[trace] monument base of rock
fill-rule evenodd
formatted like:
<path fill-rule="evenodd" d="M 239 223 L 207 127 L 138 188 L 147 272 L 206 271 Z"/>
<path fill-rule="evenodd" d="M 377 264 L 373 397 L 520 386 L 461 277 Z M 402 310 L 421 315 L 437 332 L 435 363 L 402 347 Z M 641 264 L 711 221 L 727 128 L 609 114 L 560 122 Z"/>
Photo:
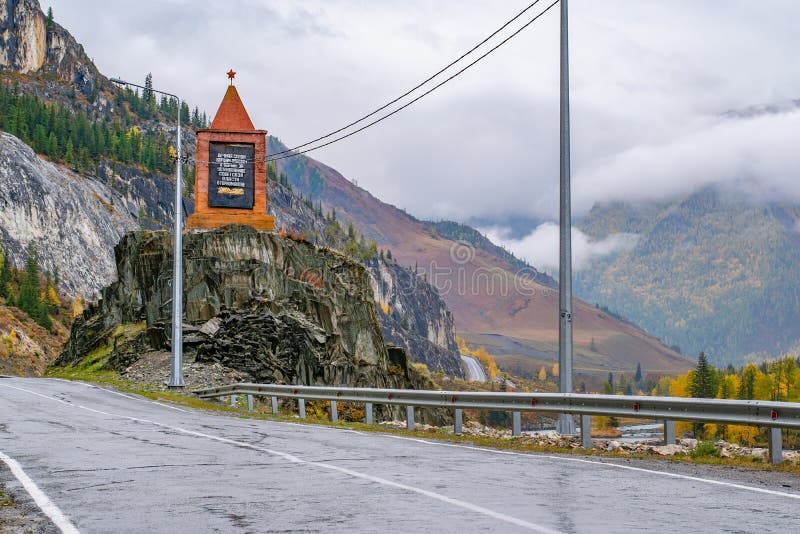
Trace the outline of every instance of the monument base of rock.
<path fill-rule="evenodd" d="M 184 239 L 184 349 L 187 361 L 217 364 L 246 373 L 249 381 L 268 383 L 394 388 L 432 388 L 432 383 L 409 365 L 403 350 L 386 350 L 367 272 L 364 266 L 337 252 L 247 226 L 233 225 L 202 232 L 189 232 Z M 73 324 L 69 339 L 54 365 L 60 367 L 82 367 L 86 365 L 123 372 L 148 351 L 170 351 L 173 248 L 171 233 L 141 231 L 127 234 L 115 248 L 118 280 L 103 290 L 100 301 L 90 307 Z M 384 407 L 384 416 L 398 410 Z"/>

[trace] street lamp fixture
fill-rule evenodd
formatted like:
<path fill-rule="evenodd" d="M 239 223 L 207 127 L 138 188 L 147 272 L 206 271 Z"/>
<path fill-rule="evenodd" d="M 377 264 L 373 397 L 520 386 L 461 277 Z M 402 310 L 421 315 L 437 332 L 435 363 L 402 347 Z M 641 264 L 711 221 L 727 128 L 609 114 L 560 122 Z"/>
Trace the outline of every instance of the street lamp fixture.
<path fill-rule="evenodd" d="M 181 112 L 182 100 L 176 95 L 122 80 L 118 78 L 111 78 L 110 81 L 119 85 L 136 87 L 174 98 L 177 102 L 177 130 L 176 153 L 176 175 L 174 217 L 174 253 L 173 282 L 172 317 L 172 364 L 168 386 L 171 390 L 185 387 L 182 369 L 183 350 L 182 341 L 183 295 L 182 240 L 182 186 L 181 167 L 182 163 L 181 150 Z"/>

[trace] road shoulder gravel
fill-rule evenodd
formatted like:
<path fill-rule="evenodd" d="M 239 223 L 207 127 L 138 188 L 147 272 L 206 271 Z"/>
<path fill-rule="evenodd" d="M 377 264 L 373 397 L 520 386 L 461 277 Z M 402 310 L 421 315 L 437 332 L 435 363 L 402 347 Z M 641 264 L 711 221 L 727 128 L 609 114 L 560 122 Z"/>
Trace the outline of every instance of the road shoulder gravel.
<path fill-rule="evenodd" d="M 0 534 L 57 534 L 59 531 L 35 503 L 22 486 L 14 477 L 9 469 L 4 463 L 0 461 Z"/>

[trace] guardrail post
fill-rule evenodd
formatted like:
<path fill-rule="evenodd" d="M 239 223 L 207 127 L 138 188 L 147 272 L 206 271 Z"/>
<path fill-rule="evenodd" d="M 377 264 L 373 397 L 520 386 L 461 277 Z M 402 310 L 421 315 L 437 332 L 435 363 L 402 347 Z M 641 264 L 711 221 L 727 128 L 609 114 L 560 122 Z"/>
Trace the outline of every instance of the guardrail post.
<path fill-rule="evenodd" d="M 521 412 L 516 411 L 512 413 L 512 436 L 517 437 L 521 435 Z"/>
<path fill-rule="evenodd" d="M 414 411 L 414 407 L 412 406 L 407 406 L 407 429 L 410 430 L 415 430 Z"/>
<path fill-rule="evenodd" d="M 278 407 L 279 409 L 278 401 L 278 397 L 276 396 L 272 396 L 271 398 L 271 402 L 272 414 L 274 415 L 278 415 Z"/>
<path fill-rule="evenodd" d="M 591 415 L 581 415 L 580 418 L 581 447 L 587 449 L 591 449 L 593 445 L 591 438 L 591 427 Z"/>
<path fill-rule="evenodd" d="M 782 435 L 781 428 L 775 427 L 770 427 L 768 430 L 769 456 L 769 460 L 771 464 L 779 464 L 783 462 L 782 451 Z"/>
<path fill-rule="evenodd" d="M 254 411 L 254 399 L 252 394 L 248 394 L 247 397 L 247 403 L 248 411 Z"/>
<path fill-rule="evenodd" d="M 664 441 L 667 445 L 676 443 L 676 422 L 673 420 L 665 420 L 663 425 Z"/>
<path fill-rule="evenodd" d="M 330 403 L 330 409 L 331 421 L 333 422 L 337 422 L 338 420 L 338 410 L 337 401 L 331 400 Z"/>
<path fill-rule="evenodd" d="M 455 435 L 463 435 L 463 410 L 458 408 L 455 409 L 454 432 Z"/>
<path fill-rule="evenodd" d="M 366 404 L 365 402 L 365 423 L 369 425 L 373 424 L 373 405 L 371 402 L 367 402 Z"/>
<path fill-rule="evenodd" d="M 232 407 L 236 407 L 237 403 L 237 395 L 231 394 L 230 397 L 230 406 Z"/>
<path fill-rule="evenodd" d="M 302 420 L 306 418 L 306 413 L 305 400 L 301 398 L 299 399 L 298 400 L 299 412 L 299 416 Z"/>

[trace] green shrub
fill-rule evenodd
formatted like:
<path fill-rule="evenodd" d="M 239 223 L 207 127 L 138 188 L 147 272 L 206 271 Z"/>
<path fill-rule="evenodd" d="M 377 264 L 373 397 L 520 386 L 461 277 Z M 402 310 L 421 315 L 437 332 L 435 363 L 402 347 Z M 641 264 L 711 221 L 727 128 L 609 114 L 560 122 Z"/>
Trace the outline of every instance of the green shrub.
<path fill-rule="evenodd" d="M 690 455 L 695 458 L 700 457 L 710 456 L 715 457 L 719 456 L 719 449 L 713 441 L 699 441 L 696 448 L 692 451 L 691 451 Z"/>

